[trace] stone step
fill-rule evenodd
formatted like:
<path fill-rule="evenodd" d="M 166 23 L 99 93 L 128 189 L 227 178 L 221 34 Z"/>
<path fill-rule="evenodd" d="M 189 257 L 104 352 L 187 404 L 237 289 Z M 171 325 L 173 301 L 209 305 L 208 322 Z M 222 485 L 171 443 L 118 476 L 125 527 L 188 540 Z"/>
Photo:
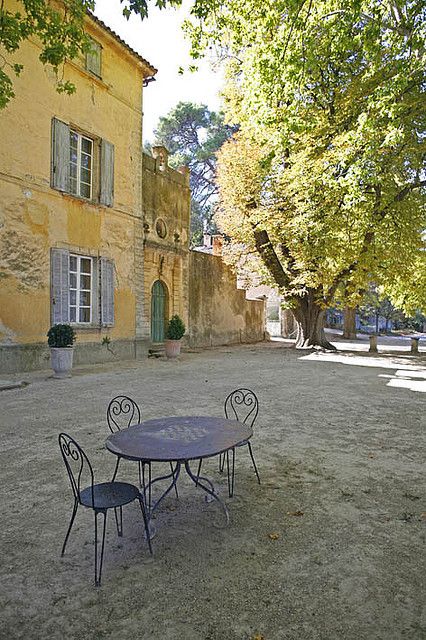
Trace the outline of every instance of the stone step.
<path fill-rule="evenodd" d="M 151 358 L 157 358 L 164 357 L 165 355 L 165 350 L 163 345 L 158 346 L 152 347 L 148 349 L 148 357 Z"/>

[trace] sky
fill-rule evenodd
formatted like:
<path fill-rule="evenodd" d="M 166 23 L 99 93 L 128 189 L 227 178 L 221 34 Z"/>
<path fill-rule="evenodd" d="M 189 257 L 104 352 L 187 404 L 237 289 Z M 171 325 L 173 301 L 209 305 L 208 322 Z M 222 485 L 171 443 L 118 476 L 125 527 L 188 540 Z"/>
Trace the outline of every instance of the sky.
<path fill-rule="evenodd" d="M 212 110 L 220 109 L 220 100 L 218 93 L 221 82 L 220 74 L 212 71 L 209 61 L 202 61 L 199 65 L 199 71 L 194 73 L 186 71 L 183 76 L 178 74 L 179 66 L 186 67 L 192 63 L 189 54 L 189 42 L 185 40 L 180 25 L 188 14 L 189 0 L 184 0 L 183 7 L 178 10 L 168 9 L 159 10 L 149 2 L 149 17 L 143 21 L 137 16 L 132 15 L 128 21 L 122 16 L 122 6 L 118 0 L 97 0 L 95 14 L 121 37 L 128 44 L 158 70 L 155 82 L 151 82 L 144 90 L 144 106 L 143 139 L 153 141 L 153 132 L 160 116 L 166 115 L 179 101 L 189 101 L 199 104 L 206 104 Z"/>

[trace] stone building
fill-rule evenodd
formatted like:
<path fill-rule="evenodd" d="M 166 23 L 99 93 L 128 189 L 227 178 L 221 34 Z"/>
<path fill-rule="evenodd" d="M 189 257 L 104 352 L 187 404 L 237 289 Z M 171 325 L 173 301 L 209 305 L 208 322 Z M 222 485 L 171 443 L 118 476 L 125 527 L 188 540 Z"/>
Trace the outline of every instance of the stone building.
<path fill-rule="evenodd" d="M 142 162 L 143 178 L 144 250 L 144 273 L 145 309 L 143 317 L 144 331 L 154 345 L 163 342 L 166 322 L 171 315 L 178 314 L 188 327 L 188 270 L 190 206 L 189 169 L 183 166 L 178 172 L 168 166 L 168 151 L 163 147 L 152 147 L 153 158 L 144 153 Z"/>
<path fill-rule="evenodd" d="M 25 40 L 12 61 L 24 64 L 24 73 L 15 83 L 16 96 L 0 116 L 0 372 L 7 373 L 49 367 L 46 332 L 53 323 L 71 323 L 78 332 L 73 361 L 78 364 L 145 357 L 152 343 L 163 342 L 166 320 L 177 312 L 188 327 L 188 342 L 193 332 L 203 336 L 204 329 L 191 330 L 190 303 L 191 284 L 197 280 L 198 261 L 191 261 L 189 247 L 190 192 L 188 170 L 175 171 L 168 166 L 167 150 L 154 147 L 152 158 L 142 152 L 143 87 L 157 70 L 132 49 L 96 17 L 87 15 L 86 29 L 93 42 L 92 53 L 64 64 L 64 79 L 74 83 L 78 89 L 73 96 L 56 93 L 54 72 L 39 63 L 40 46 L 35 39 Z M 240 302 L 236 322 L 242 326 L 241 339 L 245 336 L 244 319 L 256 325 L 247 333 L 255 340 L 263 337 L 263 310 L 255 304 L 250 315 L 245 307 L 251 305 L 235 291 Z M 230 339 L 229 316 L 218 318 L 217 340 L 225 342 Z M 203 296 L 211 296 L 211 290 L 198 283 L 197 298 L 204 310 Z M 197 321 L 210 322 L 211 315 L 196 312 Z M 16 3 L 12 0 L 5 1 L 13 9 Z M 224 279 L 221 268 L 216 276 Z"/>

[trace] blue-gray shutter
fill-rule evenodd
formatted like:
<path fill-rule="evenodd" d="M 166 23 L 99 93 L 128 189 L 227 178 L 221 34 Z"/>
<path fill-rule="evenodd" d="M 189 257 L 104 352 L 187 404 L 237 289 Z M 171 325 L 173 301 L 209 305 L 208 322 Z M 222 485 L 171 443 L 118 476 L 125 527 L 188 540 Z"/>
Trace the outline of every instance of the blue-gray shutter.
<path fill-rule="evenodd" d="M 56 189 L 65 192 L 69 192 L 70 172 L 70 129 L 68 125 L 54 117 L 52 120 L 52 151 L 51 174 L 51 186 Z"/>
<path fill-rule="evenodd" d="M 114 261 L 107 258 L 100 258 L 99 262 L 100 264 L 100 307 L 101 313 L 100 315 L 101 325 L 106 326 L 114 326 Z"/>
<path fill-rule="evenodd" d="M 100 203 L 110 207 L 113 206 L 114 188 L 114 145 L 106 140 L 102 139 L 101 143 L 100 164 Z"/>
<path fill-rule="evenodd" d="M 55 249 L 51 248 L 51 296 L 52 324 L 65 323 L 69 323 L 69 252 L 64 249 Z"/>

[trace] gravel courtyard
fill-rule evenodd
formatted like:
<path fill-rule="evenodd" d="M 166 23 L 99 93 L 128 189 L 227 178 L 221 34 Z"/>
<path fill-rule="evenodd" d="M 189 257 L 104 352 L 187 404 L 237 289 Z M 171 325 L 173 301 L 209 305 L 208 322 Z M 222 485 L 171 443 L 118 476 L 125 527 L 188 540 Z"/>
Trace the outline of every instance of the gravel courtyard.
<path fill-rule="evenodd" d="M 369 357 L 367 353 L 324 354 L 295 352 L 282 342 L 184 353 L 179 361 L 169 362 L 162 359 L 77 369 L 70 380 L 52 380 L 47 372 L 21 375 L 30 385 L 0 393 L 0 475 L 1 497 L 0 638 L 10 640 L 106 640 L 405 640 L 426 638 L 426 592 L 425 413 L 426 353 L 415 356 L 392 353 Z M 230 509 L 230 524 L 226 529 L 218 504 L 205 502 L 201 493 L 182 473 L 179 501 L 170 493 L 157 514 L 153 558 L 149 554 L 137 504 L 124 507 L 124 538 L 117 538 L 113 514 L 109 515 L 102 588 L 93 587 L 93 513 L 80 508 L 63 560 L 59 555 L 72 507 L 72 496 L 56 439 L 62 429 L 75 437 L 90 456 L 98 481 L 110 480 L 116 459 L 103 446 L 108 433 L 105 417 L 106 404 L 115 395 L 126 392 L 140 404 L 144 419 L 170 415 L 222 415 L 224 396 L 239 385 L 254 389 L 261 403 L 253 444 L 262 484 L 258 485 L 246 450 L 237 450 L 235 498 L 227 498 L 225 477 L 219 475 L 216 458 L 206 462 L 203 471 L 216 482 Z M 137 464 L 124 461 L 119 478 L 137 481 Z"/>

